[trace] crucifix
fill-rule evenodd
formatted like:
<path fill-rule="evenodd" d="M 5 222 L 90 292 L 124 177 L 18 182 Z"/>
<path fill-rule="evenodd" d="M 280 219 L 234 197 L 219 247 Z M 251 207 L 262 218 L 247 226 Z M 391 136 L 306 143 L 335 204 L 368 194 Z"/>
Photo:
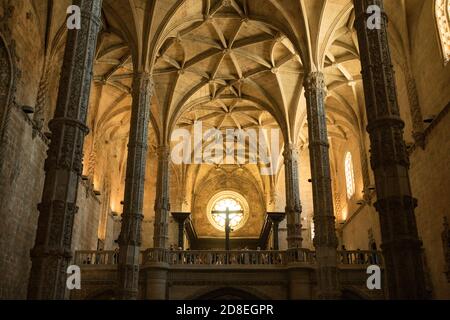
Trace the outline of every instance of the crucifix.
<path fill-rule="evenodd" d="M 225 211 L 218 211 L 216 210 L 211 212 L 211 214 L 216 215 L 214 214 L 221 215 L 225 214 L 225 250 L 228 251 L 230 250 L 230 232 L 233 231 L 230 226 L 230 214 L 243 214 L 243 210 L 230 211 L 228 207 L 227 207 Z"/>

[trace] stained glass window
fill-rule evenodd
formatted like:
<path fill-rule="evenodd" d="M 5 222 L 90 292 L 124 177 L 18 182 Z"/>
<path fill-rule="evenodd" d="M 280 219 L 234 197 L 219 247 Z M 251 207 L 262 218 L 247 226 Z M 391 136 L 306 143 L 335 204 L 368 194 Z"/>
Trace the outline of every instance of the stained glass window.
<path fill-rule="evenodd" d="M 354 195 L 355 191 L 354 171 L 353 166 L 352 156 L 350 152 L 347 152 L 346 156 L 345 157 L 345 172 L 346 184 L 347 196 L 349 199 Z"/>
<path fill-rule="evenodd" d="M 435 0 L 435 10 L 436 20 L 440 38 L 441 46 L 445 63 L 450 61 L 450 0 Z"/>
<path fill-rule="evenodd" d="M 236 200 L 232 198 L 222 198 L 215 203 L 212 210 L 211 214 L 215 223 L 222 228 L 225 228 L 226 213 L 227 207 L 229 211 L 240 211 L 237 213 L 230 213 L 229 215 L 230 223 L 230 227 L 233 228 L 239 225 L 244 217 L 244 213 L 241 204 Z"/>

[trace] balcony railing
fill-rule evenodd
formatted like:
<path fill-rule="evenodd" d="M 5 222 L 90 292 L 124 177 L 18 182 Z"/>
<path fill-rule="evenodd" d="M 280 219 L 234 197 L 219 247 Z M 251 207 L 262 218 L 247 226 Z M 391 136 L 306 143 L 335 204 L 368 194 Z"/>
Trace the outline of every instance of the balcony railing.
<path fill-rule="evenodd" d="M 116 265 L 118 262 L 118 251 L 90 251 L 84 250 L 86 251 L 75 251 L 75 264 L 80 265 Z"/>
<path fill-rule="evenodd" d="M 182 251 L 151 248 L 141 252 L 140 263 L 146 265 L 161 263 L 177 266 L 218 266 L 229 265 L 264 266 L 268 265 L 273 266 L 282 266 L 294 263 L 315 264 L 315 252 L 303 248 L 280 251 L 245 250 L 237 251 L 201 250 L 196 251 L 192 250 Z M 368 265 L 372 264 L 383 265 L 383 260 L 381 252 L 377 251 L 366 251 L 359 250 L 355 251 L 338 251 L 338 265 Z M 115 265 L 118 263 L 119 251 L 77 251 L 75 254 L 75 263 L 78 265 Z"/>
<path fill-rule="evenodd" d="M 161 249 L 149 249 L 144 252 L 143 257 L 143 264 L 162 263 L 166 263 L 172 265 L 206 265 L 210 266 L 231 265 L 285 265 L 289 263 L 314 263 L 314 253 L 306 249 L 299 249 L 284 251 L 265 251 L 259 250 L 255 251 L 251 250 L 235 251 L 211 251 L 207 250 L 195 251 L 191 250 L 185 251 L 169 251 Z"/>
<path fill-rule="evenodd" d="M 356 250 L 350 251 L 344 250 L 346 251 L 338 251 L 338 264 L 343 265 L 380 265 L 380 266 L 384 264 L 383 257 L 381 251 L 370 251 Z"/>

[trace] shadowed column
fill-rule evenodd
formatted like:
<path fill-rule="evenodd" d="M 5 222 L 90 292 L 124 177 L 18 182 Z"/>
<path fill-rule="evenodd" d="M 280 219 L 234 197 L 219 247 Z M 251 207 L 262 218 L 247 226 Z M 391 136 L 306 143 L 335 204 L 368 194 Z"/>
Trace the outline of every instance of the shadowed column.
<path fill-rule="evenodd" d="M 147 154 L 147 149 L 148 129 L 151 99 L 153 92 L 153 84 L 149 74 L 136 72 L 133 79 L 132 98 L 132 105 L 130 127 L 130 134 L 128 146 L 128 156 L 125 186 L 124 209 L 122 217 L 121 231 L 119 238 L 119 246 L 120 250 L 119 257 L 118 273 L 119 287 L 119 298 L 128 300 L 137 298 L 138 294 L 139 270 L 139 266 L 141 239 L 141 225 L 143 218 L 143 205 L 145 174 Z"/>
<path fill-rule="evenodd" d="M 283 221 L 285 218 L 286 214 L 282 212 L 268 212 L 267 215 L 272 223 L 272 233 L 273 239 L 272 246 L 273 250 L 279 250 L 279 223 Z"/>
<path fill-rule="evenodd" d="M 72 258 L 71 246 L 74 217 L 78 209 L 77 204 L 77 194 L 79 179 L 82 173 L 82 162 L 84 138 L 88 131 L 86 121 L 92 77 L 92 72 L 98 32 L 101 24 L 101 0 L 78 0 L 73 2 L 81 8 L 81 30 L 68 30 L 67 40 L 54 119 L 49 124 L 52 136 L 45 165 L 46 173 L 42 201 L 38 207 L 40 213 L 38 223 L 35 245 L 31 252 L 32 265 L 28 290 L 28 299 L 64 299 L 66 295 L 67 268 Z"/>
<path fill-rule="evenodd" d="M 371 164 L 374 174 L 376 185 L 377 200 L 375 206 L 380 216 L 380 222 L 382 237 L 382 247 L 387 277 L 388 297 L 392 299 L 422 299 L 426 297 L 424 273 L 422 260 L 421 241 L 419 240 L 414 211 L 418 201 L 412 197 L 409 176 L 409 159 L 403 137 L 404 123 L 400 117 L 394 73 L 390 55 L 387 31 L 387 18 L 384 12 L 383 0 L 354 0 L 356 17 L 356 25 L 360 50 L 368 124 L 367 128 L 371 143 Z M 380 23 L 379 28 L 372 28 L 373 16 L 378 10 L 380 14 Z"/>
<path fill-rule="evenodd" d="M 189 217 L 191 213 L 189 212 L 172 212 L 172 215 L 175 220 L 178 224 L 178 248 L 180 248 L 184 251 L 184 237 L 185 223 L 186 221 Z"/>
<path fill-rule="evenodd" d="M 154 248 L 163 248 L 167 249 L 169 245 L 168 240 L 168 216 L 170 211 L 169 194 L 169 172 L 170 150 L 168 146 L 161 146 L 157 149 L 158 159 L 158 168 L 156 188 L 155 211 L 154 234 Z"/>
<path fill-rule="evenodd" d="M 319 298 L 326 299 L 335 299 L 340 298 L 339 286 L 337 272 L 337 247 L 338 243 L 336 235 L 332 195 L 328 137 L 325 110 L 324 106 L 326 94 L 326 88 L 323 74 L 319 72 L 312 72 L 306 77 L 304 85 L 307 104 L 308 128 L 312 183 L 313 196 L 314 218 L 315 236 L 313 241 L 316 251 L 316 258 L 318 266 L 317 270 L 319 291 Z"/>
<path fill-rule="evenodd" d="M 295 146 L 288 144 L 286 146 L 283 154 L 285 167 L 286 200 L 287 231 L 287 236 L 288 248 L 301 248 L 302 243 L 301 230 L 301 212 L 302 210 L 299 192 L 298 171 L 298 151 Z"/>

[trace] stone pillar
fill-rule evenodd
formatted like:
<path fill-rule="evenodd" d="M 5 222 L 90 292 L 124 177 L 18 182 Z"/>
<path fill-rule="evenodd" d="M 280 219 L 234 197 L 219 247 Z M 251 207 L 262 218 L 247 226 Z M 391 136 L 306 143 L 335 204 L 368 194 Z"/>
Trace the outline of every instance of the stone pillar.
<path fill-rule="evenodd" d="M 284 220 L 286 214 L 282 212 L 268 212 L 267 214 L 272 223 L 273 245 L 272 243 L 273 250 L 279 250 L 279 223 Z"/>
<path fill-rule="evenodd" d="M 184 251 L 184 235 L 185 223 L 188 218 L 189 218 L 190 214 L 189 212 L 172 212 L 172 215 L 175 220 L 178 224 L 178 247 L 183 249 Z"/>
<path fill-rule="evenodd" d="M 121 231 L 118 241 L 120 250 L 118 267 L 119 293 L 119 298 L 126 300 L 136 299 L 138 295 L 139 269 L 140 250 L 141 242 L 141 226 L 143 218 L 143 205 L 145 174 L 147 154 L 148 129 L 151 99 L 153 88 L 152 80 L 148 73 L 143 73 L 136 72 L 133 77 L 132 98 L 132 104 L 128 150 L 127 167 L 125 184 L 124 207 L 122 217 Z"/>
<path fill-rule="evenodd" d="M 301 213 L 302 209 L 300 200 L 298 176 L 298 149 L 293 145 L 287 143 L 283 154 L 285 167 L 286 208 L 287 222 L 287 235 L 288 249 L 293 248 L 301 248 L 302 243 L 301 230 Z"/>
<path fill-rule="evenodd" d="M 169 267 L 167 264 L 157 264 L 159 265 L 149 266 L 146 270 L 146 294 L 145 299 L 150 300 L 167 300 L 168 296 L 168 286 L 167 282 Z"/>
<path fill-rule="evenodd" d="M 161 146 L 157 149 L 158 159 L 158 168 L 156 190 L 155 211 L 154 234 L 154 248 L 168 248 L 168 216 L 170 211 L 169 194 L 169 172 L 170 150 L 168 146 Z"/>
<path fill-rule="evenodd" d="M 315 236 L 313 241 L 316 251 L 319 292 L 319 297 L 323 299 L 336 299 L 340 297 L 337 270 L 337 247 L 338 243 L 335 228 L 335 220 L 333 207 L 329 153 L 329 147 L 325 109 L 324 107 L 326 94 L 326 88 L 323 74 L 319 72 L 313 72 L 306 77 L 304 85 L 307 104 L 307 109 L 309 141 L 313 197 Z"/>
<path fill-rule="evenodd" d="M 394 73 L 391 61 L 387 33 L 387 18 L 384 12 L 383 0 L 354 0 L 356 17 L 356 25 L 359 41 L 368 123 L 367 130 L 369 134 L 371 143 L 371 166 L 374 172 L 376 186 L 377 200 L 375 206 L 380 216 L 380 222 L 382 237 L 382 246 L 387 277 L 388 295 L 390 299 L 421 299 L 426 297 L 424 271 L 421 254 L 421 243 L 419 239 L 414 212 L 417 202 L 412 196 L 408 172 L 409 168 L 409 160 L 403 137 L 404 122 L 400 118 Z M 370 30 L 367 26 L 367 21 L 371 15 L 367 13 L 367 8 L 373 5 L 378 6 L 381 10 L 381 28 Z"/>
<path fill-rule="evenodd" d="M 42 201 L 38 206 L 39 216 L 35 245 L 31 252 L 32 265 L 28 290 L 28 299 L 64 299 L 66 295 L 67 268 L 72 258 L 71 246 L 74 217 L 78 209 L 77 204 L 77 194 L 79 179 L 82 173 L 82 158 L 84 139 L 88 131 L 86 121 L 92 77 L 92 72 L 98 32 L 101 24 L 101 0 L 78 0 L 73 3 L 81 7 L 82 15 L 81 30 L 68 30 L 67 40 L 60 82 L 55 116 L 49 125 L 52 135 L 45 167 L 46 173 Z"/>

